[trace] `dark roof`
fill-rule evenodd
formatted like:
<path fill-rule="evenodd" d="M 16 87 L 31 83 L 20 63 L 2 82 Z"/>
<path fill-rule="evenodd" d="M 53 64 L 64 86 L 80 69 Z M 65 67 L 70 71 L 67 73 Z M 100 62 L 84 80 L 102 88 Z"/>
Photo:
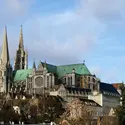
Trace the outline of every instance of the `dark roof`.
<path fill-rule="evenodd" d="M 118 94 L 119 96 L 119 94 L 115 87 L 111 84 L 106 83 L 102 82 L 100 82 L 100 91 L 102 92 L 106 91 L 104 92 L 112 92 L 110 93 Z"/>

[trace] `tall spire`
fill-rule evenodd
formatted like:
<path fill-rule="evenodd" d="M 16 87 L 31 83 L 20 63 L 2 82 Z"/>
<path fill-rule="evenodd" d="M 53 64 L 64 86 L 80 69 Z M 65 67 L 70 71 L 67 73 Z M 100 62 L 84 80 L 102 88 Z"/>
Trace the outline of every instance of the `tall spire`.
<path fill-rule="evenodd" d="M 21 27 L 20 33 L 19 44 L 19 49 L 24 49 L 23 40 L 23 35 L 22 28 L 22 24 Z"/>
<path fill-rule="evenodd" d="M 14 69 L 16 70 L 23 69 L 27 69 L 28 67 L 28 54 L 27 50 L 25 51 L 24 47 L 23 38 L 22 25 L 21 26 L 20 35 L 18 48 L 16 54 L 15 64 Z"/>
<path fill-rule="evenodd" d="M 10 63 L 9 58 L 9 53 L 8 44 L 7 31 L 7 27 L 5 25 L 4 38 L 4 39 L 2 47 L 1 58 L 2 62 L 6 64 Z"/>

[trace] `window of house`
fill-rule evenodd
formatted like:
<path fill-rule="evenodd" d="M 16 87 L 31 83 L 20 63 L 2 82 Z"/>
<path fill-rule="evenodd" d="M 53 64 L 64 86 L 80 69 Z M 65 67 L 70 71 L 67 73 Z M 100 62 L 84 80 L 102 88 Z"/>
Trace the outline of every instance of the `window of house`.
<path fill-rule="evenodd" d="M 90 77 L 88 77 L 88 81 L 90 82 Z"/>

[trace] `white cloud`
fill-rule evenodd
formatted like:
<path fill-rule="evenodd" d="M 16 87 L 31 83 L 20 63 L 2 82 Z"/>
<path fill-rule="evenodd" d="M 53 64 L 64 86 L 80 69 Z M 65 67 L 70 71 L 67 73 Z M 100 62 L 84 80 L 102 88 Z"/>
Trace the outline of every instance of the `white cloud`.
<path fill-rule="evenodd" d="M 1 19 L 0 23 L 0 27 L 3 27 L 1 26 L 11 24 L 13 23 L 17 24 L 20 19 L 21 23 L 23 22 L 26 17 L 27 14 L 29 14 L 29 9 L 33 4 L 35 1 L 31 0 L 3 0 L 1 1 L 0 2 L 0 10 L 1 8 L 0 15 Z"/>
<path fill-rule="evenodd" d="M 32 40 L 33 44 L 28 47 L 29 53 L 32 53 L 32 55 L 39 59 L 43 57 L 44 58 L 48 58 L 53 60 L 58 63 L 62 63 L 75 62 L 75 60 L 79 60 L 82 61 L 85 54 L 95 47 L 94 46 L 97 37 L 97 33 L 99 35 L 103 30 L 97 31 L 101 27 L 100 23 L 96 22 L 97 21 L 93 19 L 94 23 L 99 24 L 98 27 L 97 27 L 90 22 L 88 22 L 88 19 L 84 19 L 83 16 L 79 15 L 74 9 L 73 11 L 66 11 L 62 13 L 58 13 L 48 16 L 44 16 L 34 15 L 32 19 L 28 21 L 24 24 L 26 28 L 26 32 L 32 36 L 31 39 L 25 38 L 30 42 L 26 43 L 29 44 Z M 34 45 L 35 47 L 37 49 L 34 49 Z M 41 53 L 40 55 L 37 53 Z"/>
<path fill-rule="evenodd" d="M 111 21 L 122 20 L 120 19 L 125 17 L 125 16 L 124 12 L 125 8 L 124 9 L 125 3 L 125 1 L 123 0 L 109 0 L 111 1 L 107 0 L 89 0 L 83 1 L 81 0 L 82 11 L 83 10 L 85 12 L 87 12 L 91 14 L 101 20 L 104 21 L 109 20 L 107 21 L 113 20 Z"/>
<path fill-rule="evenodd" d="M 12 60 L 15 55 L 15 52 L 18 45 L 19 36 L 20 24 L 24 23 L 23 24 L 24 37 L 25 47 L 28 48 L 29 54 L 29 61 L 32 61 L 34 57 L 37 60 L 46 60 L 51 63 L 61 64 L 82 62 L 82 61 L 89 52 L 91 55 L 96 48 L 99 52 L 95 54 L 97 61 L 103 60 L 108 60 L 105 64 L 112 64 L 112 58 L 114 63 L 116 62 L 115 57 L 110 58 L 104 57 L 101 54 L 102 51 L 104 51 L 106 55 L 107 50 L 116 50 L 118 51 L 125 48 L 121 46 L 122 43 L 117 47 L 118 44 L 114 40 L 112 43 L 108 43 L 105 39 L 103 44 L 100 39 L 104 39 L 105 35 L 111 26 L 116 30 L 117 26 L 121 28 L 125 27 L 125 13 L 124 15 L 125 7 L 124 9 L 125 4 L 125 0 L 118 0 L 120 1 L 114 0 L 81 0 L 76 9 L 65 10 L 61 12 L 48 14 L 46 15 L 42 15 L 41 12 L 32 14 L 32 17 L 30 11 L 32 6 L 34 2 L 33 0 L 5 0 L 4 2 L 0 2 L 0 6 L 1 10 L 0 15 L 3 19 L 0 22 L 0 27 L 4 25 L 9 23 L 8 32 L 9 41 L 10 49 L 10 53 Z M 92 72 L 96 74 L 97 73 L 99 77 L 101 73 L 104 75 L 103 69 L 98 66 L 92 69 Z M 106 75 L 104 79 L 110 79 Z M 15 24 L 19 24 L 17 29 Z M 100 63 L 99 65 L 106 67 Z M 94 67 L 94 66 L 91 62 L 91 66 Z M 111 70 L 114 70 L 111 66 Z M 109 56 L 114 56 L 113 54 Z M 3 15 L 7 15 L 5 16 L 3 17 Z M 91 58 L 94 59 L 96 58 Z"/>
<path fill-rule="evenodd" d="M 102 21 L 102 17 L 106 20 L 108 20 L 109 15 L 115 15 L 115 13 L 119 12 L 119 8 L 121 11 L 121 8 L 116 6 L 117 1 L 113 1 L 108 4 L 107 0 L 106 1 L 102 0 L 102 3 L 98 0 L 87 0 L 87 1 L 83 3 L 81 2 L 79 7 L 75 10 L 67 10 L 60 13 L 54 13 L 51 15 L 42 16 L 40 13 L 34 15 L 28 20 L 24 24 L 24 37 L 25 43 L 29 51 L 29 55 L 31 52 L 33 57 L 30 58 L 42 59 L 40 58 L 48 58 L 48 59 L 58 63 L 62 63 L 73 62 L 76 60 L 82 61 L 87 52 L 91 52 L 100 37 L 102 37 L 103 33 L 107 30 L 107 28 L 106 24 Z M 114 6 L 107 9 L 107 6 L 111 5 L 112 3 Z M 24 1 L 19 5 L 23 7 Z M 119 2 L 119 7 L 121 4 L 121 2 Z M 26 5 L 29 6 L 31 5 Z M 37 54 L 40 53 L 42 54 Z"/>

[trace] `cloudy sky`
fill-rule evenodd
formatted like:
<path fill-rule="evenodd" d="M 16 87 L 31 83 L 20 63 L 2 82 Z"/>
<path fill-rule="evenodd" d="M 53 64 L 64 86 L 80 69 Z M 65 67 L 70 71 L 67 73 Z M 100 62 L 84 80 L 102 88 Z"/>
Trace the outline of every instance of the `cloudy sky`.
<path fill-rule="evenodd" d="M 78 63 L 82 63 L 85 59 L 85 63 L 92 73 L 97 75 L 102 81 L 109 82 L 120 82 L 125 81 L 125 0 L 0 0 L 0 6 L 1 10 L 0 11 L 0 47 L 3 41 L 3 34 L 4 26 L 7 25 L 8 33 L 9 48 L 12 65 L 19 40 L 20 25 L 23 24 L 23 31 L 25 47 L 28 51 L 29 55 L 29 64 L 31 67 L 33 59 L 37 62 L 46 60 L 48 64 L 49 63 L 58 65 L 63 64 Z"/>

